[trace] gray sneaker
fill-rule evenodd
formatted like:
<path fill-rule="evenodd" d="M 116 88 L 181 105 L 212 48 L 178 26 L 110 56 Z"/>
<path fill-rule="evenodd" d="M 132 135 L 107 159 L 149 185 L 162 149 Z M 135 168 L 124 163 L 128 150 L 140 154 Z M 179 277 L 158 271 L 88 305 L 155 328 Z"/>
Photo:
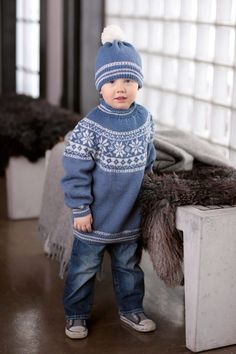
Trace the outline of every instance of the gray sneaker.
<path fill-rule="evenodd" d="M 66 322 L 65 333 L 69 338 L 74 339 L 81 339 L 87 337 L 88 333 L 87 322 L 85 319 L 78 319 L 76 320 L 67 320 Z"/>
<path fill-rule="evenodd" d="M 130 313 L 132 314 L 121 315 L 120 317 L 121 321 L 125 323 L 125 324 L 139 332 L 151 332 L 156 330 L 156 323 L 150 319 L 143 313 Z"/>

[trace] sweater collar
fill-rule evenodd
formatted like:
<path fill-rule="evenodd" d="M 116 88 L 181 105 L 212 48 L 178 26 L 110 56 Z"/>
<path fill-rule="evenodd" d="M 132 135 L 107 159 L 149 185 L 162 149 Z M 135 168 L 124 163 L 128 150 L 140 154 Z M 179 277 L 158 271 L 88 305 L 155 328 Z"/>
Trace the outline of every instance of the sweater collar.
<path fill-rule="evenodd" d="M 135 102 L 127 109 L 116 109 L 107 104 L 102 98 L 98 107 L 101 111 L 110 115 L 119 116 L 127 116 L 132 114 L 136 108 L 136 104 Z"/>

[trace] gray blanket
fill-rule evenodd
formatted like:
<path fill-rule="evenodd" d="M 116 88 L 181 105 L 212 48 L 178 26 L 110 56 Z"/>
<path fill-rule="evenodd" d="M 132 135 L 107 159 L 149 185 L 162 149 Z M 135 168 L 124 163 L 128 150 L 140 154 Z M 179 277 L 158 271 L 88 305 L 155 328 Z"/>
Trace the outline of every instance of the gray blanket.
<path fill-rule="evenodd" d="M 45 252 L 52 258 L 57 260 L 60 264 L 60 275 L 62 278 L 67 266 L 70 256 L 73 240 L 73 235 L 71 213 L 68 207 L 64 205 L 63 193 L 60 186 L 60 180 L 63 174 L 63 170 L 61 160 L 65 146 L 65 142 L 61 142 L 54 146 L 50 155 L 45 180 L 42 204 L 39 220 L 39 234 L 45 245 Z M 154 170 L 157 168 L 163 170 L 174 171 L 187 170 L 191 170 L 194 160 L 202 162 L 209 165 L 222 166 L 230 166 L 229 161 L 216 151 L 212 145 L 190 134 L 175 130 L 164 130 L 159 132 L 155 137 L 154 142 L 157 152 L 157 157 L 154 166 Z"/>
<path fill-rule="evenodd" d="M 216 148 L 211 144 L 189 133 L 185 133 L 181 131 L 177 130 L 165 130 L 158 132 L 155 137 L 154 144 L 156 148 L 157 154 L 157 158 L 154 165 L 161 170 L 172 171 L 191 170 L 193 165 L 193 161 L 197 160 L 204 163 L 208 165 L 224 166 L 228 166 L 230 165 L 229 161 L 216 151 Z"/>
<path fill-rule="evenodd" d="M 60 184 L 60 180 L 63 174 L 62 157 L 65 147 L 65 143 L 62 142 L 55 145 L 51 151 L 49 158 L 45 179 L 41 209 L 38 228 L 40 237 L 43 240 L 44 244 L 45 253 L 53 259 L 56 259 L 60 264 L 60 275 L 62 278 L 70 256 L 73 239 L 73 233 L 71 213 L 70 209 L 64 204 L 64 196 Z"/>

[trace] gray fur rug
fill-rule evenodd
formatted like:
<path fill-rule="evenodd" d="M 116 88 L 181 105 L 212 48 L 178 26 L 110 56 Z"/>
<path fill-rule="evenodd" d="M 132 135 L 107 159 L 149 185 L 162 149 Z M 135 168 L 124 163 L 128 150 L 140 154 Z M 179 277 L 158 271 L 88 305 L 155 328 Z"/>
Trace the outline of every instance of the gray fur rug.
<path fill-rule="evenodd" d="M 142 213 L 142 224 L 143 246 L 149 254 L 155 270 L 157 274 L 167 285 L 172 287 L 183 284 L 184 277 L 182 268 L 183 258 L 183 246 L 182 233 L 175 228 L 175 214 L 177 206 L 188 205 L 201 205 L 205 206 L 216 205 L 236 205 L 236 169 L 229 167 L 225 167 L 209 166 L 202 163 L 196 163 L 191 170 L 187 171 L 169 172 L 163 172 L 156 170 L 154 174 L 150 174 L 145 176 L 142 187 L 139 200 Z"/>

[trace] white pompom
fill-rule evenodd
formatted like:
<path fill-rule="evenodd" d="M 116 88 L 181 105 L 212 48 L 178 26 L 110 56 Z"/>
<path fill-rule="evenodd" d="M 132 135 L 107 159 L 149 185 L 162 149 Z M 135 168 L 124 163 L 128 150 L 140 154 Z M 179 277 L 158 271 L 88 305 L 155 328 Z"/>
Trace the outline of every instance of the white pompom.
<path fill-rule="evenodd" d="M 103 31 L 101 36 L 101 40 L 102 44 L 104 44 L 108 42 L 113 43 L 113 41 L 117 40 L 118 41 L 124 41 L 125 35 L 123 31 L 119 26 L 115 25 L 111 25 L 106 27 L 105 27 Z"/>

